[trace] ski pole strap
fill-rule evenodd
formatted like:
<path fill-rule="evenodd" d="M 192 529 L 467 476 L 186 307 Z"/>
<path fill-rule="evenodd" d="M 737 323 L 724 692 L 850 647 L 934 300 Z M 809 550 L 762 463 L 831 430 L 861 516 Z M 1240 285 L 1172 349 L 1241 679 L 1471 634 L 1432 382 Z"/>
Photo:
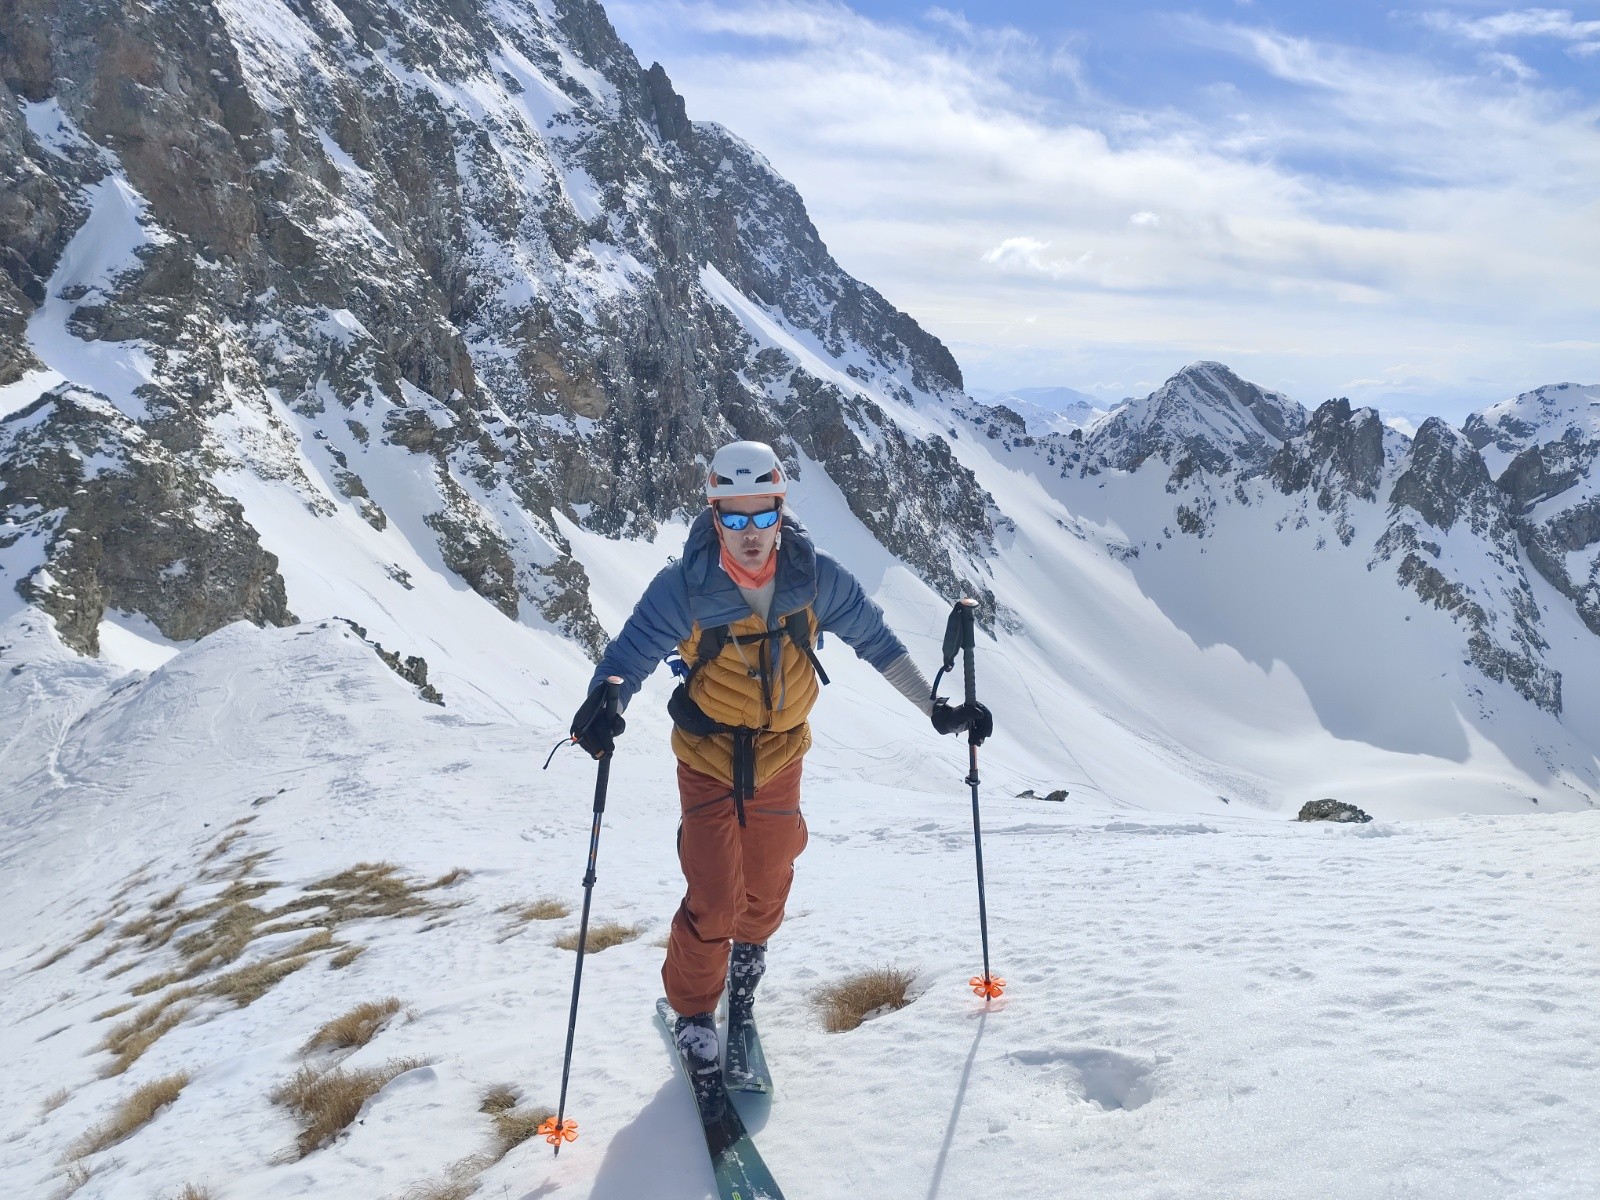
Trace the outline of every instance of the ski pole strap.
<path fill-rule="evenodd" d="M 942 664 L 934 679 L 931 691 L 932 698 L 936 699 L 940 682 L 945 674 L 954 668 L 956 657 L 964 650 L 970 654 L 975 647 L 974 616 L 977 601 L 969 598 L 962 598 L 955 603 L 948 618 L 942 646 Z"/>

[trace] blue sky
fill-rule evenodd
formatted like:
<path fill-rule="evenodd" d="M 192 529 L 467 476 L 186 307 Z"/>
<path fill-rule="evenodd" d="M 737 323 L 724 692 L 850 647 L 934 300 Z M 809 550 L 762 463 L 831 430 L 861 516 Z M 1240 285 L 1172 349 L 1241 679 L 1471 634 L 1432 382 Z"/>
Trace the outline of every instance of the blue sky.
<path fill-rule="evenodd" d="M 975 389 L 1064 384 L 1109 399 L 1146 392 L 1187 361 L 1213 357 L 1312 406 L 1330 396 L 1452 416 L 1548 381 L 1600 382 L 1600 2 L 1557 9 L 1478 3 L 1296 5 L 1218 0 L 1175 6 L 1141 3 L 1059 5 L 1003 0 L 965 8 L 873 0 L 613 0 L 607 11 L 643 61 L 661 60 L 696 118 L 718 121 L 749 141 L 798 187 L 835 257 L 948 342 Z"/>

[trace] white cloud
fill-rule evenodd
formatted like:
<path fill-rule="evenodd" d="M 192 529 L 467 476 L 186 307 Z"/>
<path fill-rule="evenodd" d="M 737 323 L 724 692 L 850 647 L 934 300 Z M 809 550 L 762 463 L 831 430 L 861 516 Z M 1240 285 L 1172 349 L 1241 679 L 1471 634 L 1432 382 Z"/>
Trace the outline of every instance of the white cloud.
<path fill-rule="evenodd" d="M 1519 80 L 1528 81 L 1538 77 L 1539 73 L 1514 55 L 1503 52 L 1489 52 L 1481 55 L 1480 60 L 1492 69 Z"/>
<path fill-rule="evenodd" d="M 1550 37 L 1573 41 L 1583 41 L 1600 36 L 1600 20 L 1576 20 L 1571 11 L 1539 8 L 1505 12 L 1483 18 L 1467 18 L 1455 13 L 1437 11 L 1423 14 L 1422 20 L 1431 27 L 1471 41 L 1493 43 L 1516 38 Z"/>
<path fill-rule="evenodd" d="M 1080 88 L 1032 89 L 1054 49 L 943 11 L 922 28 L 871 21 L 837 3 L 788 0 L 659 4 L 624 0 L 609 6 L 624 34 L 663 60 L 696 118 L 719 120 L 757 146 L 798 189 L 839 261 L 951 344 L 972 379 L 1001 385 L 1141 378 L 1196 357 L 1235 357 L 1267 382 L 1323 398 L 1399 359 L 1424 363 L 1418 374 L 1447 381 L 1478 373 L 1507 379 L 1508 395 L 1552 377 L 1600 375 L 1533 346 L 1585 338 L 1600 320 L 1600 225 L 1592 205 L 1600 190 L 1600 139 L 1595 114 L 1527 80 L 1462 76 L 1420 60 L 1295 39 L 1267 29 L 1190 21 L 1187 37 L 1232 56 L 1239 66 L 1203 107 L 1125 106 Z M 997 46 L 1034 56 L 1028 70 L 1009 69 Z M 1280 81 L 1265 102 L 1257 71 Z"/>

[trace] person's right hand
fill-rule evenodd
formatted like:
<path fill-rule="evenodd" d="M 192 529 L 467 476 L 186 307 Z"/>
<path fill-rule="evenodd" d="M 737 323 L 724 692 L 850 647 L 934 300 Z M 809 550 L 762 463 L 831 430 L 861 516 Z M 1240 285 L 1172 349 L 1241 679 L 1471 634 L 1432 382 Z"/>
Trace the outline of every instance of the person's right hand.
<path fill-rule="evenodd" d="M 988 708 L 977 701 L 953 707 L 942 698 L 935 702 L 931 718 L 934 728 L 942 735 L 971 728 L 971 739 L 974 744 L 980 744 L 993 734 L 993 716 Z"/>
<path fill-rule="evenodd" d="M 571 738 L 595 759 L 607 758 L 614 750 L 614 739 L 622 734 L 626 727 L 625 719 L 619 714 L 612 714 L 607 707 L 607 685 L 601 684 L 593 689 L 573 718 L 571 729 Z"/>

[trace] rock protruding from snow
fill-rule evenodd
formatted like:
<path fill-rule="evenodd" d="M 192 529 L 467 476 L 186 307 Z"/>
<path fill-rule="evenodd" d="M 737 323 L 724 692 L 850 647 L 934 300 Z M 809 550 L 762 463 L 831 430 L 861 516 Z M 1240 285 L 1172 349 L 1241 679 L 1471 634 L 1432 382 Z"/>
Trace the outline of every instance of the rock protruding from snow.
<path fill-rule="evenodd" d="M 1369 823 L 1373 818 L 1357 806 L 1329 798 L 1304 803 L 1296 819 L 1303 822 L 1326 821 L 1346 823 Z"/>

